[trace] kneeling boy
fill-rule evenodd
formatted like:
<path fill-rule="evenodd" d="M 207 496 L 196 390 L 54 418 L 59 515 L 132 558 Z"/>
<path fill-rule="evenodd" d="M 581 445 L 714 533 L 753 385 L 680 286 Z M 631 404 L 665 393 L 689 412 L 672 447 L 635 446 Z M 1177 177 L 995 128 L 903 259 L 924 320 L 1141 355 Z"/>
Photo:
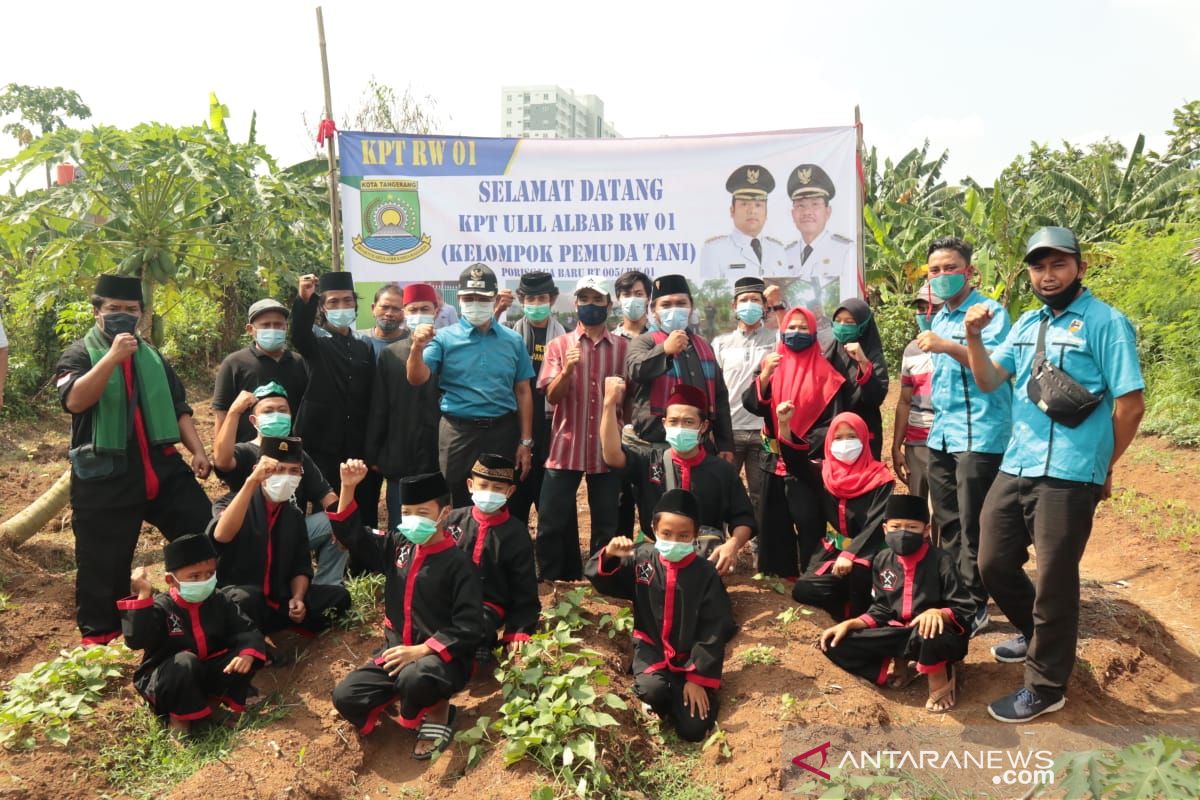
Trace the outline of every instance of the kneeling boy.
<path fill-rule="evenodd" d="M 873 557 L 874 601 L 866 613 L 826 629 L 820 637 L 820 647 L 835 664 L 874 683 L 899 688 L 906 686 L 916 677 L 908 660 L 914 659 L 916 673 L 927 675 L 930 693 L 925 709 L 933 713 L 944 713 L 955 706 L 957 682 L 954 665 L 967 655 L 968 633 L 974 610 L 973 600 L 959 581 L 957 568 L 949 555 L 931 544 L 928 506 L 924 499 L 913 495 L 893 495 L 888 502 L 884 533 L 886 548 Z M 887 667 L 895 661 L 890 679 Z"/>
<path fill-rule="evenodd" d="M 381 714 L 399 700 L 398 724 L 418 731 L 413 757 L 423 761 L 450 744 L 457 709 L 447 701 L 466 686 L 472 667 L 472 660 L 481 639 L 483 614 L 481 581 L 469 557 L 444 530 L 450 507 L 450 492 L 440 472 L 401 478 L 399 485 L 402 519 L 395 532 L 377 533 L 361 525 L 353 491 L 367 474 L 367 466 L 359 459 L 342 463 L 338 511 L 329 515 L 336 538 L 348 548 L 355 563 L 385 575 L 385 648 L 377 652 L 369 663 L 351 672 L 333 690 L 332 699 L 337 711 L 364 735 L 372 732 Z"/>
<path fill-rule="evenodd" d="M 501 455 L 481 454 L 474 465 L 467 483 L 473 506 L 451 510 L 445 529 L 469 556 L 480 572 L 483 595 L 483 637 L 475 661 L 483 664 L 491 661 L 498 629 L 503 625 L 505 632 L 502 640 L 515 650 L 536 631 L 540 610 L 540 606 L 533 548 L 526 523 L 510 515 L 506 503 L 515 491 L 515 463 Z"/>
<path fill-rule="evenodd" d="M 694 550 L 700 510 L 692 493 L 674 488 L 664 493 L 654 508 L 652 523 L 655 540 L 635 546 L 628 537 L 616 537 L 590 559 L 585 568 L 586 576 L 600 593 L 634 601 L 634 692 L 660 716 L 671 721 L 682 740 L 702 741 L 715 723 L 719 707 L 717 691 L 720 685 L 726 643 L 737 630 L 726 591 L 714 564 L 699 557 Z"/>
<path fill-rule="evenodd" d="M 238 713 L 244 709 L 254 671 L 266 660 L 264 638 L 248 617 L 227 596 L 215 591 L 217 555 L 207 536 L 185 535 L 167 544 L 164 549 L 167 593 L 154 594 L 146 568 L 138 567 L 131 575 L 131 597 L 116 603 L 122 614 L 122 630 L 128 648 L 145 651 L 142 662 L 133 676 L 135 688 L 172 730 L 187 733 L 194 721 L 212 718 L 211 696 Z"/>

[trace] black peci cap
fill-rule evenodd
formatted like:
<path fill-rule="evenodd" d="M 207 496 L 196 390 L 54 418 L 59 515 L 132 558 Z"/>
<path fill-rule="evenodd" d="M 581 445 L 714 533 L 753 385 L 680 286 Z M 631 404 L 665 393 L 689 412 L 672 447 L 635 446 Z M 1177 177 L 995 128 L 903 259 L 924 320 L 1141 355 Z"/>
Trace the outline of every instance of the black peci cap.
<path fill-rule="evenodd" d="M 94 294 L 100 297 L 112 299 L 144 302 L 141 280 L 136 277 L 107 274 L 103 274 L 98 277 L 95 287 Z"/>
<path fill-rule="evenodd" d="M 263 437 L 260 452 L 260 457 L 264 456 L 273 458 L 282 463 L 302 464 L 303 456 L 302 440 L 298 437 Z"/>
<path fill-rule="evenodd" d="M 414 505 L 442 498 L 450 493 L 442 473 L 438 472 L 433 472 L 402 478 L 399 483 L 400 500 L 402 505 Z"/>
<path fill-rule="evenodd" d="M 691 492 L 679 488 L 666 491 L 654 507 L 654 513 L 670 513 L 682 515 L 691 519 L 698 524 L 699 516 L 699 508 L 697 500 Z"/>
<path fill-rule="evenodd" d="M 173 572 L 184 567 L 217 558 L 217 554 L 211 541 L 207 536 L 198 534 L 189 534 L 177 538 L 165 545 L 163 550 L 164 558 L 164 567 L 167 572 Z"/>
<path fill-rule="evenodd" d="M 886 519 L 913 520 L 928 524 L 930 519 L 928 501 L 920 496 L 915 495 L 893 494 L 888 500 L 886 508 Z"/>

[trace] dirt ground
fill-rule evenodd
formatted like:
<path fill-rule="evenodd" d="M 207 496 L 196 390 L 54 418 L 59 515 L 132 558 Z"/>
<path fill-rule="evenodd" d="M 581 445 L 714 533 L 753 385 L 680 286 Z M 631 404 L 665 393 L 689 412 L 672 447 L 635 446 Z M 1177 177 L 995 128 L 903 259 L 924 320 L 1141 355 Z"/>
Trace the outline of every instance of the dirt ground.
<path fill-rule="evenodd" d="M 621 716 L 623 736 L 643 759 L 690 764 L 692 782 L 730 800 L 775 797 L 812 779 L 791 758 L 829 741 L 830 767 L 851 750 L 1065 751 L 1118 747 L 1166 731 L 1195 735 L 1200 717 L 1200 581 L 1200 454 L 1143 436 L 1116 470 L 1116 496 L 1101 506 L 1082 566 L 1084 581 L 1079 655 L 1065 710 L 1024 726 L 999 725 L 986 716 L 985 703 L 1021 685 L 1021 666 L 995 663 L 987 649 L 1014 633 L 993 606 L 993 627 L 974 641 L 966 661 L 956 710 L 938 717 L 924 712 L 925 689 L 920 681 L 903 690 L 878 690 L 835 669 L 814 646 L 818 632 L 830 622 L 821 611 L 782 622 L 777 615 L 796 605 L 768 581 L 754 581 L 748 553 L 728 587 L 741 630 L 729 646 L 719 721 L 727 747 L 663 749 L 633 712 Z M 499 753 L 491 750 L 473 770 L 465 770 L 465 749 L 457 746 L 431 766 L 411 759 L 412 735 L 387 722 L 364 742 L 335 716 L 328 696 L 332 685 L 378 645 L 377 632 L 336 632 L 307 645 L 306 656 L 295 666 L 262 671 L 256 682 L 262 690 L 282 692 L 288 714 L 266 727 L 241 734 L 233 751 L 160 795 L 178 798 L 526 798 L 546 777 L 524 764 L 505 770 Z M 68 510 L 15 553 L 0 550 L 0 589 L 10 600 L 0 615 L 0 680 L 6 680 L 78 641 L 73 623 L 72 548 Z M 116 795 L 91 764 L 99 745 L 137 698 L 127 686 L 101 706 L 92 730 L 77 734 L 68 747 L 45 745 L 30 754 L 0 752 L 0 798 L 85 798 Z M 0 425 L 0 519 L 17 512 L 49 486 L 65 469 L 66 417 Z M 911 796 L 1020 797 L 1027 787 L 1002 784 L 987 768 L 917 772 Z M 477 677 L 461 700 L 460 730 L 501 705 L 498 684 L 490 677 Z M 604 654 L 614 690 L 636 708 L 624 668 L 628 642 L 593 635 L 588 642 Z M 137 558 L 150 565 L 160 560 L 161 538 L 147 527 Z M 743 655 L 751 648 L 768 647 L 775 663 L 747 663 Z M 209 439 L 212 421 L 205 403 L 197 405 L 200 434 Z M 597 615 L 615 607 L 596 599 L 588 607 Z M 569 585 L 543 587 L 545 603 Z M 206 486 L 216 496 L 220 486 L 214 477 Z"/>

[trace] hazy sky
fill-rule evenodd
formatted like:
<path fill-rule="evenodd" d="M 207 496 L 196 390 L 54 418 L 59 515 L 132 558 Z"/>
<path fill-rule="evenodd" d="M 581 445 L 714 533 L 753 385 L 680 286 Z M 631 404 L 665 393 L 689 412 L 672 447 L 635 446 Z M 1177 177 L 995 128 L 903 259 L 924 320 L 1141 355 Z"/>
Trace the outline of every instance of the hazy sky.
<path fill-rule="evenodd" d="M 989 180 L 1031 141 L 1090 141 L 1106 134 L 1130 144 L 1139 130 L 1160 146 L 1174 107 L 1200 94 L 1200 3 L 1193 0 L 1097 0 L 1093 2 L 712 2 L 452 2 L 367 2 L 328 0 L 324 5 L 336 117 L 353 108 L 369 77 L 437 99 L 447 133 L 499 135 L 501 84 L 552 83 L 603 98 L 608 117 L 624 136 L 705 134 L 849 124 L 855 103 L 861 105 L 867 142 L 896 158 L 926 138 L 952 151 L 946 176 Z M 252 110 L 258 111 L 258 137 L 283 164 L 300 160 L 312 152 L 301 115 L 317 120 L 323 100 L 313 3 L 248 0 L 196 2 L 67 2 L 4 3 L 0 36 L 0 84 L 62 85 L 78 91 L 94 113 L 91 122 L 128 126 L 143 120 L 185 125 L 205 120 L 210 90 L 231 108 L 231 135 L 244 139 Z M 17 145 L 7 138 L 0 142 L 0 157 L 11 156 Z"/>

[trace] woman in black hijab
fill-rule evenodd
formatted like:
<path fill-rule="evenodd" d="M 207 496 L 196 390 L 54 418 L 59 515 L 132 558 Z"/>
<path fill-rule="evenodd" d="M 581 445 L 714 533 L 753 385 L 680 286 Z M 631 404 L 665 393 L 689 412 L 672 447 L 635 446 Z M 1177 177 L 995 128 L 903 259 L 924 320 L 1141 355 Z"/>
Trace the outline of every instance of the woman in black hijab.
<path fill-rule="evenodd" d="M 880 335 L 872 312 L 866 302 L 858 298 L 844 299 L 835 312 L 832 325 L 834 338 L 825 348 L 825 356 L 840 374 L 849 376 L 851 384 L 855 389 L 851 404 L 846 410 L 857 414 L 866 422 L 870 436 L 869 448 L 877 461 L 881 456 L 883 439 L 881 406 L 888 392 L 888 374 Z"/>

